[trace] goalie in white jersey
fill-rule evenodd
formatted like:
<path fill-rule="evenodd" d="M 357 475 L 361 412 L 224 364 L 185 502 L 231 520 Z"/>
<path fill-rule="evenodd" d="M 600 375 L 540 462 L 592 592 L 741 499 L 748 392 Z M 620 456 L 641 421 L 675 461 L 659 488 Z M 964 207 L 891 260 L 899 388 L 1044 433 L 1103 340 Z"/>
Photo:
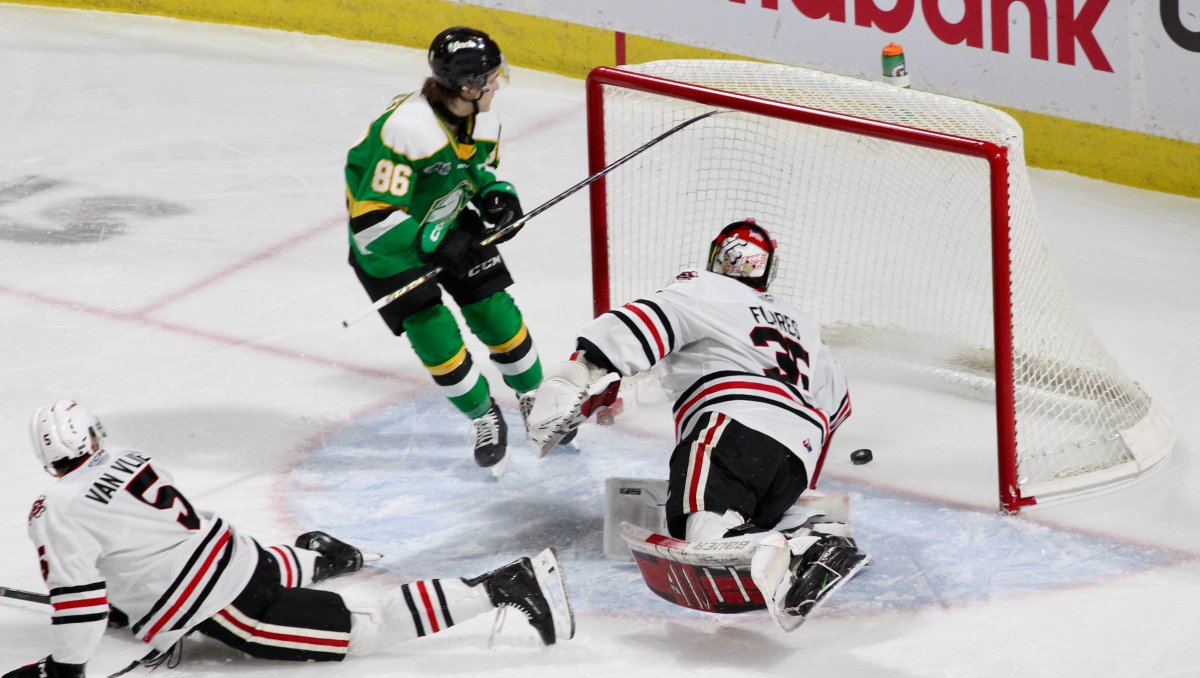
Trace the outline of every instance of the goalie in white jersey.
<path fill-rule="evenodd" d="M 301 587 L 334 575 L 357 571 L 364 565 L 361 551 L 320 531 L 302 534 L 293 545 L 263 547 L 215 514 L 197 509 L 177 488 L 171 475 L 157 462 L 137 451 L 105 446 L 101 422 L 73 401 L 63 400 L 37 410 L 30 425 L 34 450 L 47 472 L 59 479 L 31 508 L 28 527 L 51 598 L 52 653 L 44 660 L 6 673 L 4 678 L 81 676 L 106 627 L 110 604 L 128 615 L 133 635 L 155 649 L 140 662 L 156 666 L 193 629 L 258 658 L 303 661 L 339 661 L 349 654 L 365 654 L 407 640 L 435 633 L 503 605 L 520 608 L 546 645 L 573 636 L 573 619 L 557 559 L 549 548 L 534 559 L 524 558 L 474 579 L 428 579 L 400 586 L 371 601 L 355 604 L 332 592 Z"/>
<path fill-rule="evenodd" d="M 820 584 L 802 583 L 807 567 L 822 563 L 815 575 L 833 568 L 843 582 L 869 559 L 853 545 L 845 529 L 825 523 L 832 536 L 813 535 L 811 522 L 798 533 L 807 516 L 797 517 L 793 526 L 786 515 L 806 488 L 814 487 L 832 435 L 852 412 L 844 372 L 821 340 L 818 326 L 800 310 L 767 292 L 772 275 L 776 244 L 762 226 L 749 219 L 726 225 L 712 243 L 707 270 L 685 270 L 663 289 L 600 315 L 580 332 L 572 360 L 558 366 L 538 390 L 530 419 L 530 437 L 544 454 L 560 437 L 574 430 L 592 411 L 616 397 L 615 377 L 626 377 L 658 367 L 661 384 L 671 402 L 677 443 L 671 458 L 666 510 L 668 529 L 674 538 L 701 541 L 746 534 L 760 535 L 755 580 L 776 620 L 787 629 L 789 616 L 804 617 L 823 593 Z M 788 537 L 796 557 L 788 568 Z"/>

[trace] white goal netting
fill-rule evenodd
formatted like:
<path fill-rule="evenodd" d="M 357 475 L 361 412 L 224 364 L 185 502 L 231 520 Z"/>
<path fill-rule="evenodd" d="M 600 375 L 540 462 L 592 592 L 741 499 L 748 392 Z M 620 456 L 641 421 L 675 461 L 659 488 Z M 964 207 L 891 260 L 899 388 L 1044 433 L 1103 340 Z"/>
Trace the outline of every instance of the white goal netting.
<path fill-rule="evenodd" d="M 1068 294 L 1041 231 L 1027 179 L 1020 126 L 1007 114 L 976 103 L 781 65 L 749 62 L 678 60 L 624 67 L 619 70 L 653 77 L 662 87 L 640 78 L 635 86 L 605 84 L 602 88 L 603 124 L 589 133 L 602 136 L 603 165 L 686 120 L 716 108 L 730 110 L 688 126 L 605 178 L 606 199 L 593 226 L 607 250 L 608 271 L 597 271 L 613 305 L 656 290 L 683 267 L 700 265 L 715 231 L 726 223 L 752 216 L 769 229 L 781 244 L 773 290 L 793 301 L 822 324 L 825 339 L 843 359 L 934 380 L 993 398 L 1011 363 L 1012 398 L 998 398 L 1000 478 L 1012 478 L 1000 501 L 1010 508 L 1131 478 L 1162 460 L 1175 442 L 1171 421 L 1107 353 Z M 985 142 L 1007 149 L 1007 209 L 994 212 L 988 160 L 942 149 L 914 129 Z M 781 119 L 722 91 L 839 114 L 812 120 Z M 1012 274 L 994 279 L 993 220 L 1008 234 L 995 249 Z M 1011 309 L 1012 330 L 996 341 L 993 319 Z M 714 92 L 680 91 L 672 82 L 699 85 Z"/>

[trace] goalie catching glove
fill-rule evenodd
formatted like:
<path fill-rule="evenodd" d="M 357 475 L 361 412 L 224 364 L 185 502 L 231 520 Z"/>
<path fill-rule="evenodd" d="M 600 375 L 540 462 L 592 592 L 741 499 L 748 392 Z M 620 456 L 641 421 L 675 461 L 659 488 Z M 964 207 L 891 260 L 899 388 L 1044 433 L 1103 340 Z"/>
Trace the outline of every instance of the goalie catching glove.
<path fill-rule="evenodd" d="M 600 406 L 611 404 L 616 399 L 620 383 L 620 376 L 597 367 L 583 358 L 561 363 L 553 368 L 536 391 L 534 404 L 528 418 L 528 438 L 536 445 L 538 458 L 543 457 L 566 436 L 577 428 Z"/>

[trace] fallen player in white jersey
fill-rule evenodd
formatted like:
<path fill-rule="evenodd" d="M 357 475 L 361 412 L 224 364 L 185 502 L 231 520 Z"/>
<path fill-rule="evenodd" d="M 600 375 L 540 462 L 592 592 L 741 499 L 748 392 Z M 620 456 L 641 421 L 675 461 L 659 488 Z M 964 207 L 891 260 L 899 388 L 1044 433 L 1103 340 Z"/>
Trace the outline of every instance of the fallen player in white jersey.
<path fill-rule="evenodd" d="M 264 547 L 215 514 L 197 509 L 176 486 L 168 470 L 139 451 L 104 446 L 104 431 L 98 419 L 73 401 L 63 400 L 37 410 L 30 425 L 35 454 L 56 481 L 33 505 L 28 521 L 52 607 L 50 656 L 4 674 L 4 678 L 79 677 L 105 631 L 110 604 L 128 615 L 133 635 L 155 649 L 139 662 L 152 665 L 170 654 L 189 632 L 198 631 L 257 658 L 299 661 L 340 661 L 350 654 L 366 654 L 439 631 L 503 606 L 518 607 L 547 645 L 573 636 L 574 624 L 561 570 L 552 549 L 471 579 L 450 578 L 422 580 L 395 588 L 370 603 L 353 604 L 334 592 L 301 587 L 329 577 L 362 569 L 363 552 L 318 530 L 301 535 L 294 545 Z"/>
<path fill-rule="evenodd" d="M 770 613 L 782 629 L 793 630 L 830 592 L 853 576 L 870 558 L 857 548 L 844 523 L 815 522 L 816 515 L 787 515 L 806 488 L 814 488 L 833 432 L 850 414 L 850 400 L 843 371 L 821 339 L 818 325 L 791 304 L 768 293 L 776 245 L 765 229 L 750 219 L 727 225 L 712 243 L 707 270 L 684 270 L 662 290 L 602 314 L 580 332 L 572 359 L 555 367 L 539 389 L 529 419 L 529 436 L 542 454 L 616 396 L 617 380 L 658 367 L 662 387 L 674 405 L 672 409 L 677 443 L 670 462 L 667 526 L 672 538 L 693 543 L 736 537 L 753 540 L 755 546 L 749 569 Z"/>

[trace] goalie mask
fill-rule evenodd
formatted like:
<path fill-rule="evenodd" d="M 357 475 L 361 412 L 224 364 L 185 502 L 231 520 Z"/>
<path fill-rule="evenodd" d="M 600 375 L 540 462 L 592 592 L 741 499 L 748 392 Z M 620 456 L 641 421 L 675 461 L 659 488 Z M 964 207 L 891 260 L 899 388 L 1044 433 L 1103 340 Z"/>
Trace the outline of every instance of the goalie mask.
<path fill-rule="evenodd" d="M 774 256 L 776 245 L 766 230 L 750 218 L 732 223 L 723 228 L 712 242 L 708 262 L 709 271 L 737 279 L 758 290 L 765 292 L 772 278 Z"/>
<path fill-rule="evenodd" d="M 34 413 L 30 426 L 31 439 L 35 454 L 47 472 L 54 476 L 60 476 L 73 461 L 102 450 L 105 432 L 98 418 L 72 400 L 61 400 L 41 408 Z"/>
<path fill-rule="evenodd" d="M 478 91 L 480 96 L 487 91 L 487 83 L 493 74 L 497 73 L 506 82 L 508 78 L 507 63 L 497 43 L 484 32 L 465 27 L 452 27 L 441 32 L 433 40 L 428 51 L 428 60 L 434 81 L 458 95 L 462 94 L 463 89 Z"/>

